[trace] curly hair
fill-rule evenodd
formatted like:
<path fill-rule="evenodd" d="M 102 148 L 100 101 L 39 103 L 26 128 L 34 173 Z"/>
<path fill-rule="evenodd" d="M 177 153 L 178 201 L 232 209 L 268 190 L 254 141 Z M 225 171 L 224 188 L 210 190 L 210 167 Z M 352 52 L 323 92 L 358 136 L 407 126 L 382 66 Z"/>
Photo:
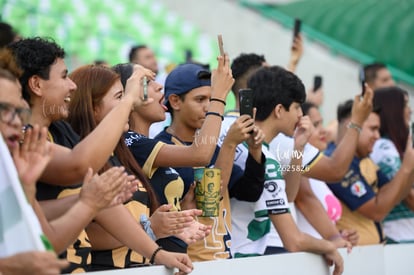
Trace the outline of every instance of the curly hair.
<path fill-rule="evenodd" d="M 270 67 L 261 67 L 256 73 L 252 75 L 248 82 L 248 87 L 253 90 L 253 97 L 254 105 L 257 109 L 256 116 L 256 120 L 263 121 L 269 116 L 274 108 L 279 104 L 280 104 L 288 111 L 292 103 L 296 102 L 300 104 L 304 103 L 306 99 L 306 95 L 305 88 L 301 80 L 294 74 L 279 66 L 274 66 Z"/>
<path fill-rule="evenodd" d="M 8 46 L 14 54 L 18 66 L 23 70 L 23 75 L 19 78 L 22 88 L 23 98 L 30 103 L 30 90 L 28 84 L 29 79 L 34 75 L 37 75 L 45 80 L 49 79 L 50 71 L 51 66 L 55 63 L 57 58 L 65 58 L 65 51 L 51 39 L 49 38 L 34 37 L 21 40 L 13 43 Z"/>
<path fill-rule="evenodd" d="M 234 59 L 231 65 L 232 73 L 234 78 L 237 78 L 241 76 L 245 73 L 253 66 L 258 66 L 256 67 L 262 66 L 262 64 L 266 61 L 263 55 L 259 55 L 252 53 L 249 54 L 243 53 Z"/>
<path fill-rule="evenodd" d="M 231 65 L 232 73 L 235 81 L 232 87 L 232 91 L 237 94 L 239 89 L 246 88 L 246 84 L 248 79 L 252 74 L 255 71 L 261 67 L 266 61 L 263 55 L 258 55 L 253 53 L 247 54 L 243 53 L 236 57 L 233 61 Z"/>

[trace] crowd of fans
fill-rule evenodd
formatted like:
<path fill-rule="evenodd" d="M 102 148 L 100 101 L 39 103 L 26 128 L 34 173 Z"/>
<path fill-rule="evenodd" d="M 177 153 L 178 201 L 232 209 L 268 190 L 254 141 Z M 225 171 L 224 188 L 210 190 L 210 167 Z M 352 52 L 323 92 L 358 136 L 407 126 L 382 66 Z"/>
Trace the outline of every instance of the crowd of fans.
<path fill-rule="evenodd" d="M 166 78 L 159 77 L 156 56 L 148 46 L 141 45 L 131 48 L 129 62 L 111 66 L 103 61 L 81 66 L 69 73 L 65 63 L 65 50 L 51 39 L 37 37 L 20 38 L 7 23 L 0 23 L 0 119 L 2 172 L 0 210 L 18 207 L 16 215 L 1 215 L 0 232 L 7 232 L 9 221 L 21 215 L 30 217 L 30 225 L 19 229 L 30 235 L 38 227 L 38 244 L 31 247 L 24 240 L 11 243 L 9 235 L 0 236 L 0 274 L 48 274 L 73 273 L 161 264 L 185 274 L 192 272 L 194 262 L 304 251 L 322 255 L 334 267 L 333 274 L 341 274 L 345 266 L 337 248 L 347 248 L 350 254 L 353 246 L 386 243 L 414 242 L 414 152 L 409 130 L 411 112 L 408 93 L 396 85 L 385 65 L 378 63 L 363 66 L 364 95 L 359 94 L 338 106 L 337 120 L 326 129 L 318 107 L 323 103 L 322 87 L 308 97 L 304 85 L 295 72 L 303 52 L 303 42 L 300 33 L 293 42 L 287 67 L 269 65 L 263 55 L 242 53 L 231 61 L 226 54 L 217 57 L 217 66 L 212 70 L 191 60 L 172 69 Z M 220 200 L 217 217 L 203 217 L 195 202 L 194 168 L 212 167 L 221 169 Z M 234 109 L 225 113 L 226 97 L 231 90 L 238 99 L 240 89 L 252 89 L 253 115 L 240 114 L 238 100 Z M 9 198 L 24 195 L 26 199 L 17 203 Z"/>

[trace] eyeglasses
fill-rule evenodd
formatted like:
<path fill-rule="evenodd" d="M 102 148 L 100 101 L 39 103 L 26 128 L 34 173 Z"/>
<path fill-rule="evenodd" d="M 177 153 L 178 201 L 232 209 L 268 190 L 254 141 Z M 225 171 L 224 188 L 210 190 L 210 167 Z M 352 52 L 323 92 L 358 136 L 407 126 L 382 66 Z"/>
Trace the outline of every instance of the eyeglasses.
<path fill-rule="evenodd" d="M 17 114 L 23 125 L 29 123 L 29 118 L 30 120 L 31 113 L 30 109 L 24 108 L 17 108 L 10 104 L 2 102 L 0 102 L 0 118 L 3 123 L 11 123 L 15 118 Z"/>

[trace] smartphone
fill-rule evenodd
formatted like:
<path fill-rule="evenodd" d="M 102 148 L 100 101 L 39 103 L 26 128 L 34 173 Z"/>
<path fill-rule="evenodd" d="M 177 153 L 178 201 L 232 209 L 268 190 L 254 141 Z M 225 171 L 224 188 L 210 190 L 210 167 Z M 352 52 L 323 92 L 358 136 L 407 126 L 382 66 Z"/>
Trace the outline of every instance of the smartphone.
<path fill-rule="evenodd" d="M 186 63 L 190 63 L 192 60 L 192 51 L 189 49 L 188 48 L 185 52 L 185 59 Z"/>
<path fill-rule="evenodd" d="M 412 122 L 411 125 L 411 132 L 412 144 L 414 148 L 414 133 L 413 135 L 414 131 L 414 122 Z"/>
<path fill-rule="evenodd" d="M 250 89 L 240 89 L 239 92 L 239 101 L 240 111 L 240 115 L 244 115 L 245 114 L 250 115 L 250 117 L 253 117 L 253 91 Z"/>
<path fill-rule="evenodd" d="M 218 43 L 220 54 L 220 55 L 224 57 L 225 51 L 224 53 L 223 41 L 222 36 L 220 33 L 218 36 Z"/>
<path fill-rule="evenodd" d="M 294 33 L 293 38 L 294 40 L 298 35 L 300 33 L 301 27 L 301 20 L 297 18 L 295 18 L 294 24 L 293 35 Z"/>
<path fill-rule="evenodd" d="M 363 79 L 361 82 L 362 87 L 361 96 L 363 97 L 365 93 L 366 88 L 365 87 L 365 82 Z"/>
<path fill-rule="evenodd" d="M 313 92 L 315 92 L 319 89 L 321 88 L 322 84 L 322 76 L 318 75 L 317 74 L 314 78 Z"/>
<path fill-rule="evenodd" d="M 143 101 L 147 101 L 148 99 L 148 87 L 147 78 L 145 75 L 143 78 Z"/>
<path fill-rule="evenodd" d="M 362 88 L 361 92 L 361 96 L 363 97 L 365 93 L 365 77 L 364 70 L 362 67 L 360 70 L 360 77 L 359 75 L 360 79 Z"/>

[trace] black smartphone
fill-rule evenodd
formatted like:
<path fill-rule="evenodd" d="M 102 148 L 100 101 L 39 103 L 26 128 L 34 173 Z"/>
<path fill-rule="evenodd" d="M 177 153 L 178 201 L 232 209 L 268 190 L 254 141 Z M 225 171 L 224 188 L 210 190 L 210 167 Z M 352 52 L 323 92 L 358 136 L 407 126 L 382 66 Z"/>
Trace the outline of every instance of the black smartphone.
<path fill-rule="evenodd" d="M 189 49 L 188 48 L 185 52 L 185 62 L 188 63 L 192 62 L 192 51 Z"/>
<path fill-rule="evenodd" d="M 318 75 L 317 74 L 314 78 L 313 92 L 315 92 L 319 89 L 321 88 L 322 84 L 322 76 Z"/>
<path fill-rule="evenodd" d="M 361 96 L 363 97 L 365 93 L 366 89 L 365 86 L 365 82 L 363 79 L 361 83 L 362 87 Z"/>
<path fill-rule="evenodd" d="M 218 36 L 218 43 L 220 54 L 220 55 L 224 57 L 225 52 L 224 51 L 223 41 L 222 36 L 220 33 Z"/>
<path fill-rule="evenodd" d="M 240 111 L 240 115 L 244 115 L 245 114 L 250 115 L 250 117 L 253 117 L 253 91 L 250 89 L 240 89 L 239 92 L 239 101 Z"/>
<path fill-rule="evenodd" d="M 364 70 L 362 67 L 360 70 L 360 76 L 359 76 L 362 88 L 361 89 L 361 96 L 363 97 L 365 93 L 365 77 Z"/>
<path fill-rule="evenodd" d="M 297 18 L 295 18 L 294 24 L 293 35 L 294 33 L 293 38 L 294 40 L 298 35 L 300 33 L 301 27 L 301 20 Z"/>

